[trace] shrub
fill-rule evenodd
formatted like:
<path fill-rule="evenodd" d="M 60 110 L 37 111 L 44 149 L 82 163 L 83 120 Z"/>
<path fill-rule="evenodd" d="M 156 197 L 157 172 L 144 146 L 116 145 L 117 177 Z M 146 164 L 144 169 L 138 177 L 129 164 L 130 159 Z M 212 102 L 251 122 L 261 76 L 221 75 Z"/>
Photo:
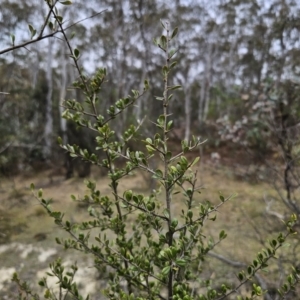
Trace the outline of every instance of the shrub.
<path fill-rule="evenodd" d="M 251 264 L 237 274 L 238 283 L 231 285 L 224 283 L 218 286 L 207 278 L 203 277 L 200 263 L 206 259 L 208 253 L 226 237 L 226 233 L 223 229 L 218 235 L 217 241 L 203 235 L 203 227 L 216 220 L 217 210 L 231 198 L 220 195 L 220 204 L 214 205 L 208 201 L 201 201 L 196 195 L 201 191 L 197 184 L 197 172 L 196 167 L 199 157 L 189 161 L 186 155 L 201 144 L 200 140 L 194 136 L 191 141 L 182 140 L 180 153 L 173 153 L 168 138 L 173 126 L 169 105 L 172 100 L 171 92 L 181 87 L 169 84 L 169 74 L 176 65 L 174 59 L 176 52 L 171 46 L 172 40 L 176 37 L 178 29 L 170 30 L 169 23 L 162 23 L 165 33 L 154 41 L 164 55 L 164 63 L 162 70 L 164 89 L 162 95 L 155 98 L 161 103 L 163 113 L 158 116 L 155 122 L 156 132 L 143 140 L 144 149 L 134 152 L 127 146 L 136 138 L 137 133 L 143 122 L 137 122 L 117 134 L 122 136 L 121 141 L 110 127 L 111 122 L 137 101 L 147 92 L 149 82 L 145 81 L 143 91 L 132 90 L 131 94 L 119 100 L 107 109 L 107 115 L 99 115 L 96 110 L 100 100 L 99 94 L 106 77 L 106 69 L 100 69 L 89 79 L 78 66 L 79 50 L 71 49 L 72 57 L 79 73 L 79 80 L 73 85 L 84 93 L 86 106 L 74 100 L 66 100 L 64 117 L 80 127 L 85 127 L 96 133 L 97 147 L 93 153 L 76 145 L 63 145 L 60 138 L 59 143 L 73 157 L 80 158 L 88 163 L 107 169 L 110 182 L 111 195 L 103 195 L 94 182 L 86 181 L 89 193 L 79 198 L 72 196 L 73 200 L 81 201 L 88 204 L 88 216 L 85 222 L 75 223 L 64 219 L 64 214 L 51 208 L 51 201 L 44 198 L 42 190 L 35 192 L 36 198 L 54 220 L 55 224 L 70 235 L 68 239 L 56 238 L 56 242 L 68 249 L 73 249 L 93 256 L 95 268 L 108 276 L 107 288 L 103 292 L 108 299 L 159 299 L 188 300 L 229 299 L 245 284 L 252 282 L 250 295 L 246 296 L 238 296 L 238 299 L 254 299 L 267 293 L 255 280 L 259 271 L 267 268 L 270 259 L 274 258 L 278 249 L 283 246 L 288 236 L 295 233 L 293 227 L 296 222 L 295 214 L 286 222 L 287 232 L 269 241 L 269 246 L 257 254 Z M 75 262 L 68 271 L 59 259 L 50 265 L 49 276 L 56 277 L 59 289 L 57 293 L 48 287 L 47 277 L 40 280 L 39 285 L 45 289 L 44 299 L 90 299 L 81 295 L 74 278 L 78 269 Z M 120 182 L 138 170 L 151 174 L 158 186 L 146 195 L 129 189 L 122 191 L 119 187 Z M 20 280 L 17 274 L 12 277 L 19 287 L 19 299 L 40 299 L 39 295 L 32 292 L 27 283 Z M 300 271 L 295 267 L 278 293 L 283 297 L 298 283 Z M 153 160 L 159 160 L 157 168 L 151 168 Z M 56 16 L 58 24 L 62 30 L 60 18 Z M 175 208 L 175 203 L 181 208 L 179 213 Z M 70 46 L 68 39 L 65 35 L 66 42 Z M 125 163 L 120 166 L 119 160 Z M 101 158 L 104 152 L 105 158 Z"/>
<path fill-rule="evenodd" d="M 222 230 L 217 241 L 207 238 L 202 234 L 203 226 L 215 221 L 217 209 L 231 199 L 220 195 L 220 204 L 214 205 L 208 201 L 202 202 L 194 195 L 200 192 L 197 182 L 197 171 L 195 167 L 200 157 L 189 161 L 185 155 L 202 143 L 194 136 L 191 141 L 182 140 L 180 153 L 173 153 L 170 147 L 168 138 L 173 122 L 170 116 L 169 105 L 172 100 L 172 91 L 181 87 L 169 84 L 168 75 L 177 63 L 173 60 L 177 51 L 170 48 L 178 30 L 170 31 L 168 23 L 163 23 L 165 34 L 155 40 L 155 44 L 163 51 L 165 63 L 162 68 L 164 87 L 163 94 L 155 99 L 161 102 L 163 112 L 155 122 L 156 130 L 155 134 L 144 139 L 144 150 L 132 151 L 127 145 L 135 138 L 142 123 L 132 124 L 123 131 L 121 142 L 110 126 L 110 122 L 138 100 L 149 88 L 146 80 L 142 93 L 134 89 L 131 95 L 119 100 L 107 110 L 107 114 L 99 114 L 96 110 L 100 90 L 105 81 L 106 69 L 99 69 L 93 77 L 87 78 L 81 74 L 81 80 L 73 84 L 85 93 L 87 108 L 75 100 L 66 100 L 64 117 L 74 122 L 79 126 L 88 128 L 96 133 L 97 147 L 93 153 L 76 145 L 60 145 L 74 157 L 78 157 L 91 164 L 107 169 L 110 180 L 111 195 L 102 195 L 93 181 L 87 181 L 88 194 L 74 199 L 88 204 L 89 219 L 79 224 L 64 219 L 64 213 L 52 210 L 49 200 L 44 199 L 42 191 L 38 191 L 35 196 L 60 228 L 71 236 L 67 239 L 56 238 L 56 242 L 66 248 L 81 251 L 93 257 L 95 267 L 109 278 L 104 293 L 108 299 L 185 299 L 222 299 L 229 298 L 243 285 L 255 279 L 259 271 L 267 268 L 269 260 L 275 257 L 277 250 L 284 244 L 287 237 L 295 232 L 293 228 L 296 222 L 296 216 L 292 215 L 291 219 L 286 222 L 287 232 L 270 241 L 268 247 L 257 254 L 252 263 L 243 271 L 237 273 L 238 285 L 222 284 L 218 286 L 201 276 L 200 263 L 205 260 L 208 253 L 226 237 L 226 232 Z M 74 278 L 78 268 L 75 263 L 69 271 L 65 271 L 61 261 L 58 260 L 50 265 L 51 275 L 57 277 L 60 292 L 56 295 L 49 287 L 45 276 L 38 284 L 45 288 L 44 297 L 48 299 L 66 299 L 66 294 L 72 299 L 90 299 L 81 296 Z M 147 195 L 130 190 L 121 191 L 118 183 L 137 170 L 151 174 L 157 183 L 157 189 L 153 190 Z M 38 295 L 33 293 L 26 283 L 22 283 L 16 273 L 12 279 L 19 285 L 21 299 L 40 299 Z M 279 290 L 282 297 L 294 288 L 299 279 L 299 270 L 294 269 L 287 279 L 287 283 Z M 249 296 L 238 296 L 239 299 L 252 299 L 263 295 L 267 292 L 254 281 Z M 153 169 L 151 161 L 159 159 L 158 169 Z M 175 208 L 175 203 L 181 207 L 180 213 Z M 73 60 L 77 60 L 78 56 L 74 55 Z M 106 157 L 100 160 L 104 152 Z M 120 166 L 119 160 L 124 163 Z"/>

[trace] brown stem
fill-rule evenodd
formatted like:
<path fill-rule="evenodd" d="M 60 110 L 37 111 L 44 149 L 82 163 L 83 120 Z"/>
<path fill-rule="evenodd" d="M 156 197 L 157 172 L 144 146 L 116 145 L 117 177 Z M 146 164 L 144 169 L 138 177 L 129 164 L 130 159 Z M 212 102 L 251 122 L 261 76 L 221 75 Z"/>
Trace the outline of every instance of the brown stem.
<path fill-rule="evenodd" d="M 172 186 L 168 180 L 168 168 L 169 162 L 165 156 L 164 161 L 164 185 L 165 189 L 166 205 L 168 213 L 168 230 L 169 234 L 168 243 L 169 247 L 171 247 L 173 243 L 173 231 L 171 228 L 172 215 L 171 210 L 171 190 Z M 167 128 L 168 118 L 167 120 L 168 114 L 168 71 L 164 76 L 163 109 L 164 120 L 163 137 L 164 144 L 165 150 L 164 148 L 164 153 L 166 156 L 167 151 L 166 147 L 168 139 L 167 135 L 168 131 Z M 173 281 L 174 273 L 171 265 L 170 268 L 168 282 L 168 299 L 172 300 L 173 296 Z M 166 43 L 166 48 L 162 50 L 164 50 L 166 54 L 166 67 L 169 68 L 169 40 L 170 42 L 169 33 L 169 26 L 168 22 L 165 23 L 166 27 L 165 28 L 167 33 L 166 38 L 167 42 Z M 172 264 L 172 262 L 169 263 Z"/>
<path fill-rule="evenodd" d="M 119 203 L 118 188 L 117 180 L 113 179 L 111 184 L 111 188 L 112 188 L 115 200 L 115 205 L 117 209 L 119 219 L 123 222 L 124 220 L 121 208 Z M 111 173 L 115 172 L 114 171 L 113 166 L 113 162 L 108 152 L 106 152 L 108 162 L 110 167 L 109 168 Z M 133 288 L 130 276 L 127 279 L 127 283 L 128 293 L 131 294 L 133 293 Z M 124 263 L 125 268 L 128 272 L 129 268 L 129 264 L 127 260 L 125 258 Z M 125 235 L 124 231 L 123 233 L 122 231 L 123 236 Z"/>

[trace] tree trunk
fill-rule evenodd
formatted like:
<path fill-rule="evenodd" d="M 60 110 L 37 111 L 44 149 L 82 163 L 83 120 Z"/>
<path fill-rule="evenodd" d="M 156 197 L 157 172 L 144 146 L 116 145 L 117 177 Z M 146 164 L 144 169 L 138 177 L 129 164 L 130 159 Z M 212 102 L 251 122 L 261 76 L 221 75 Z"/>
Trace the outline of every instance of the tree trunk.
<path fill-rule="evenodd" d="M 144 97 L 141 98 L 137 100 L 139 101 L 137 101 L 134 109 L 134 113 L 136 117 L 137 120 L 140 121 L 143 119 L 143 105 L 145 101 L 144 102 Z M 146 78 L 146 64 L 144 61 L 142 68 L 142 76 L 141 78 L 139 90 L 142 91 L 144 86 L 144 82 Z"/>
<path fill-rule="evenodd" d="M 64 46 L 61 50 L 61 80 L 60 91 L 59 104 L 59 108 L 60 126 L 63 144 L 67 144 L 68 143 L 67 130 L 67 123 L 66 119 L 62 118 L 62 115 L 64 110 L 63 105 L 64 100 L 65 102 L 67 83 L 67 66 L 66 49 Z"/>
<path fill-rule="evenodd" d="M 199 102 L 198 115 L 198 120 L 200 124 L 206 120 L 209 108 L 209 93 L 210 85 L 212 70 L 212 44 L 209 44 L 208 47 L 205 62 L 205 66 L 202 83 L 201 84 L 201 89 Z"/>
<path fill-rule="evenodd" d="M 189 85 L 187 89 L 185 91 L 185 134 L 184 139 L 187 141 L 189 141 L 190 136 L 191 118 L 191 85 Z"/>
<path fill-rule="evenodd" d="M 52 105 L 53 81 L 52 83 L 52 71 L 53 49 L 53 39 L 49 37 L 48 43 L 49 43 L 48 47 L 47 64 L 46 77 L 48 89 L 46 99 L 46 112 L 45 117 L 44 138 L 44 147 L 43 151 L 44 157 L 47 161 L 51 157 L 52 151 L 52 146 L 53 126 Z"/>

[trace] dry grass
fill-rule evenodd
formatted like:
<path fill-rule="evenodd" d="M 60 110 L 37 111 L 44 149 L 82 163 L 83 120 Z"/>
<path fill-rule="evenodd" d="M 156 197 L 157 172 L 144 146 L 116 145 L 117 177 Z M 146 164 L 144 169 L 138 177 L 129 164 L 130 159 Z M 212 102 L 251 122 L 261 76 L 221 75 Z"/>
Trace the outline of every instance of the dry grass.
<path fill-rule="evenodd" d="M 237 192 L 236 197 L 225 204 L 220 208 L 215 222 L 207 221 L 203 231 L 204 235 L 213 237 L 217 240 L 220 231 L 224 229 L 229 235 L 214 251 L 232 260 L 250 263 L 255 257 L 255 255 L 263 246 L 260 240 L 277 236 L 272 228 L 282 229 L 282 223 L 277 219 L 267 218 L 265 210 L 266 204 L 264 198 L 276 198 L 276 193 L 271 186 L 264 183 L 254 185 L 235 179 L 231 169 L 202 164 L 198 174 L 198 183 L 204 187 L 197 200 L 201 202 L 208 200 L 215 204 L 219 203 L 219 190 L 226 197 Z M 62 236 L 66 234 L 58 230 L 52 221 L 43 211 L 29 189 L 30 184 L 34 182 L 37 189 L 42 187 L 45 198 L 51 197 L 53 201 L 53 207 L 57 210 L 63 211 L 68 219 L 82 221 L 88 216 L 83 210 L 78 208 L 78 204 L 73 202 L 70 197 L 71 193 L 77 196 L 83 195 L 87 190 L 82 179 L 74 178 L 68 180 L 58 177 L 51 183 L 47 172 L 43 172 L 31 177 L 18 176 L 12 180 L 1 181 L 1 202 L 2 209 L 9 209 L 11 217 L 11 225 L 15 229 L 10 231 L 10 241 L 30 243 L 38 243 L 44 247 L 54 246 L 54 236 Z M 119 187 L 121 191 L 129 189 L 145 193 L 149 192 L 148 183 L 142 175 L 138 174 L 128 177 L 121 182 Z M 220 264 L 216 259 L 208 259 L 207 265 L 211 273 L 211 278 L 223 276 L 224 280 L 228 279 L 233 276 L 233 269 Z M 109 179 L 99 175 L 95 169 L 91 178 L 96 181 L 98 189 L 104 194 L 110 194 Z M 182 207 L 180 197 L 174 200 L 174 213 L 180 214 Z M 284 207 L 277 201 L 275 209 L 284 211 Z M 290 249 L 298 243 L 298 239 L 292 240 Z M 41 235 L 44 239 L 38 239 Z"/>
<path fill-rule="evenodd" d="M 263 227 L 266 225 L 261 223 L 265 213 L 265 197 L 275 197 L 276 193 L 271 186 L 263 183 L 254 185 L 247 182 L 237 181 L 232 175 L 232 170 L 225 168 L 221 168 L 217 169 L 208 165 L 203 164 L 198 172 L 198 184 L 203 186 L 202 194 L 198 195 L 200 203 L 208 200 L 215 204 L 219 202 L 219 191 L 226 197 L 234 193 L 238 193 L 236 197 L 228 202 L 219 209 L 216 222 L 208 222 L 206 230 L 213 235 L 217 235 L 219 230 L 224 229 L 229 232 L 227 240 L 231 247 L 241 248 L 241 239 L 237 238 L 242 234 L 243 239 L 249 237 L 252 241 L 255 234 L 249 221 L 258 226 Z M 65 212 L 67 218 L 80 221 L 82 212 L 78 211 L 77 203 L 72 202 L 70 195 L 81 196 L 87 191 L 82 179 L 74 178 L 67 180 L 62 179 L 51 184 L 47 172 L 43 172 L 29 178 L 20 176 L 15 178 L 13 186 L 8 180 L 6 183 L 7 189 L 1 195 L 1 202 L 2 206 L 9 208 L 10 212 L 16 216 L 19 222 L 29 221 L 28 228 L 25 232 L 30 232 L 30 234 L 36 234 L 38 230 L 44 229 L 48 232 L 53 226 L 52 220 L 45 215 L 43 215 L 43 211 L 29 189 L 31 182 L 35 184 L 36 189 L 42 188 L 44 197 L 47 198 L 52 198 L 54 210 L 59 210 Z M 136 175 L 128 177 L 121 181 L 119 188 L 122 191 L 129 188 L 139 192 L 148 193 L 147 183 L 144 177 L 137 173 Z M 96 181 L 98 189 L 104 194 L 110 194 L 109 179 L 105 177 L 101 177 L 97 175 L 97 171 L 94 171 L 91 179 Z M 174 209 L 180 213 L 182 207 L 180 199 L 174 199 Z M 23 237 L 24 233 L 19 235 L 13 236 L 13 241 Z M 247 249 L 240 254 L 240 256 L 248 257 Z M 15 199 L 12 195 L 16 195 Z M 41 226 L 41 218 L 43 226 Z"/>

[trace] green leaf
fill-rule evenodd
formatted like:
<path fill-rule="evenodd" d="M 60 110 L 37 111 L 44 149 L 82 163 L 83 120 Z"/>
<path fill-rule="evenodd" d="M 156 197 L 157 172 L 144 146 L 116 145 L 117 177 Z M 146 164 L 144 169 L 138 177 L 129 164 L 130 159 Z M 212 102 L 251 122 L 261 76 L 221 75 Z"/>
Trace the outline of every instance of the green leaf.
<path fill-rule="evenodd" d="M 177 85 L 175 86 L 169 87 L 168 89 L 169 91 L 181 88 L 182 86 L 181 85 Z"/>
<path fill-rule="evenodd" d="M 31 40 L 33 38 L 36 33 L 36 31 L 32 25 L 30 24 L 28 24 L 29 29 L 31 34 Z"/>
<path fill-rule="evenodd" d="M 146 145 L 146 147 L 148 151 L 150 154 L 154 152 L 155 150 L 152 146 L 148 145 Z"/>
<path fill-rule="evenodd" d="M 200 157 L 196 157 L 192 163 L 191 166 L 192 167 L 196 164 L 197 164 L 200 159 Z"/>
<path fill-rule="evenodd" d="M 160 97 L 156 96 L 155 99 L 159 101 L 163 101 L 164 99 L 164 97 Z"/>
<path fill-rule="evenodd" d="M 163 215 L 167 218 L 169 219 L 170 215 L 168 210 L 166 209 L 163 210 Z"/>
<path fill-rule="evenodd" d="M 132 198 L 133 194 L 132 190 L 128 190 L 124 192 L 124 198 L 128 201 L 130 201 Z"/>
<path fill-rule="evenodd" d="M 169 69 L 171 69 L 177 65 L 177 61 L 174 61 L 174 63 L 173 61 L 169 67 Z"/>
<path fill-rule="evenodd" d="M 169 274 L 170 270 L 170 266 L 167 266 L 163 268 L 162 273 L 164 275 L 165 275 Z"/>
<path fill-rule="evenodd" d="M 166 76 L 169 72 L 169 68 L 167 66 L 163 66 L 162 71 L 164 76 Z"/>
<path fill-rule="evenodd" d="M 193 218 L 193 214 L 192 210 L 188 210 L 187 215 L 188 218 L 191 219 Z"/>
<path fill-rule="evenodd" d="M 277 244 L 277 241 L 274 239 L 269 242 L 271 247 L 274 248 L 276 248 Z"/>
<path fill-rule="evenodd" d="M 170 49 L 169 55 L 169 59 L 170 59 L 175 55 L 177 51 L 173 49 L 171 51 Z"/>
<path fill-rule="evenodd" d="M 28 24 L 29 29 L 31 33 L 33 32 L 34 28 L 31 24 Z"/>
<path fill-rule="evenodd" d="M 72 3 L 72 1 L 61 1 L 60 3 L 64 5 L 71 5 Z"/>
<path fill-rule="evenodd" d="M 78 58 L 80 54 L 80 52 L 76 47 L 73 52 L 75 58 L 78 59 Z"/>
<path fill-rule="evenodd" d="M 168 151 L 165 156 L 166 160 L 169 161 L 171 159 L 172 155 L 173 154 L 169 151 Z"/>
<path fill-rule="evenodd" d="M 48 289 L 46 289 L 44 293 L 44 297 L 47 299 L 50 299 L 51 295 L 50 290 Z"/>
<path fill-rule="evenodd" d="M 166 36 L 162 35 L 160 39 L 160 44 L 162 48 L 165 48 L 167 44 L 167 40 Z"/>
<path fill-rule="evenodd" d="M 222 202 L 226 201 L 225 200 L 225 199 L 223 195 L 222 196 L 221 192 L 218 193 L 220 194 L 219 197 Z"/>
<path fill-rule="evenodd" d="M 176 228 L 178 224 L 178 220 L 175 218 L 173 218 L 171 224 L 171 226 L 175 229 Z"/>
<path fill-rule="evenodd" d="M 53 32 L 54 27 L 53 23 L 50 21 L 49 20 L 48 25 L 51 31 L 52 30 Z"/>
<path fill-rule="evenodd" d="M 188 163 L 188 161 L 185 156 L 180 156 L 180 161 L 183 165 L 187 165 Z"/>
<path fill-rule="evenodd" d="M 244 276 L 242 272 L 241 271 L 238 275 L 238 279 L 241 281 L 245 280 L 244 279 Z"/>
<path fill-rule="evenodd" d="M 150 138 L 146 138 L 146 140 L 145 140 L 148 144 L 152 144 L 152 139 Z"/>
<path fill-rule="evenodd" d="M 227 235 L 225 231 L 223 230 L 222 230 L 219 235 L 219 239 L 221 240 L 226 238 Z"/>
<path fill-rule="evenodd" d="M 45 286 L 45 282 L 42 280 L 41 279 L 38 283 L 40 287 L 41 286 L 44 287 Z"/>
<path fill-rule="evenodd" d="M 257 267 L 259 263 L 258 260 L 253 260 L 253 266 L 256 268 Z"/>
<path fill-rule="evenodd" d="M 178 259 L 175 261 L 176 265 L 177 265 L 181 267 L 185 267 L 187 263 L 186 260 L 182 259 Z"/>
<path fill-rule="evenodd" d="M 12 43 L 13 47 L 15 43 L 15 35 L 14 34 L 10 34 L 11 39 Z"/>
<path fill-rule="evenodd" d="M 251 266 L 248 266 L 247 271 L 249 276 L 250 274 L 252 277 L 253 273 L 253 270 Z"/>
<path fill-rule="evenodd" d="M 144 89 L 145 91 L 149 89 L 149 84 L 148 80 L 145 80 L 144 83 Z"/>
<path fill-rule="evenodd" d="M 160 115 L 158 119 L 157 120 L 158 124 L 162 126 L 164 125 L 165 120 L 165 116 L 164 115 Z"/>
<path fill-rule="evenodd" d="M 172 40 L 178 33 L 178 27 L 176 27 L 173 31 L 171 37 Z"/>
<path fill-rule="evenodd" d="M 173 120 L 170 120 L 167 125 L 167 130 L 170 130 L 172 126 L 173 122 Z"/>
<path fill-rule="evenodd" d="M 63 17 L 58 15 L 56 15 L 56 19 L 59 24 L 61 24 L 63 21 Z"/>
<path fill-rule="evenodd" d="M 153 202 L 149 203 L 147 205 L 147 210 L 149 211 L 153 211 L 155 208 L 155 203 Z"/>
<path fill-rule="evenodd" d="M 170 101 L 173 96 L 173 94 L 170 94 L 168 97 L 168 101 Z"/>

